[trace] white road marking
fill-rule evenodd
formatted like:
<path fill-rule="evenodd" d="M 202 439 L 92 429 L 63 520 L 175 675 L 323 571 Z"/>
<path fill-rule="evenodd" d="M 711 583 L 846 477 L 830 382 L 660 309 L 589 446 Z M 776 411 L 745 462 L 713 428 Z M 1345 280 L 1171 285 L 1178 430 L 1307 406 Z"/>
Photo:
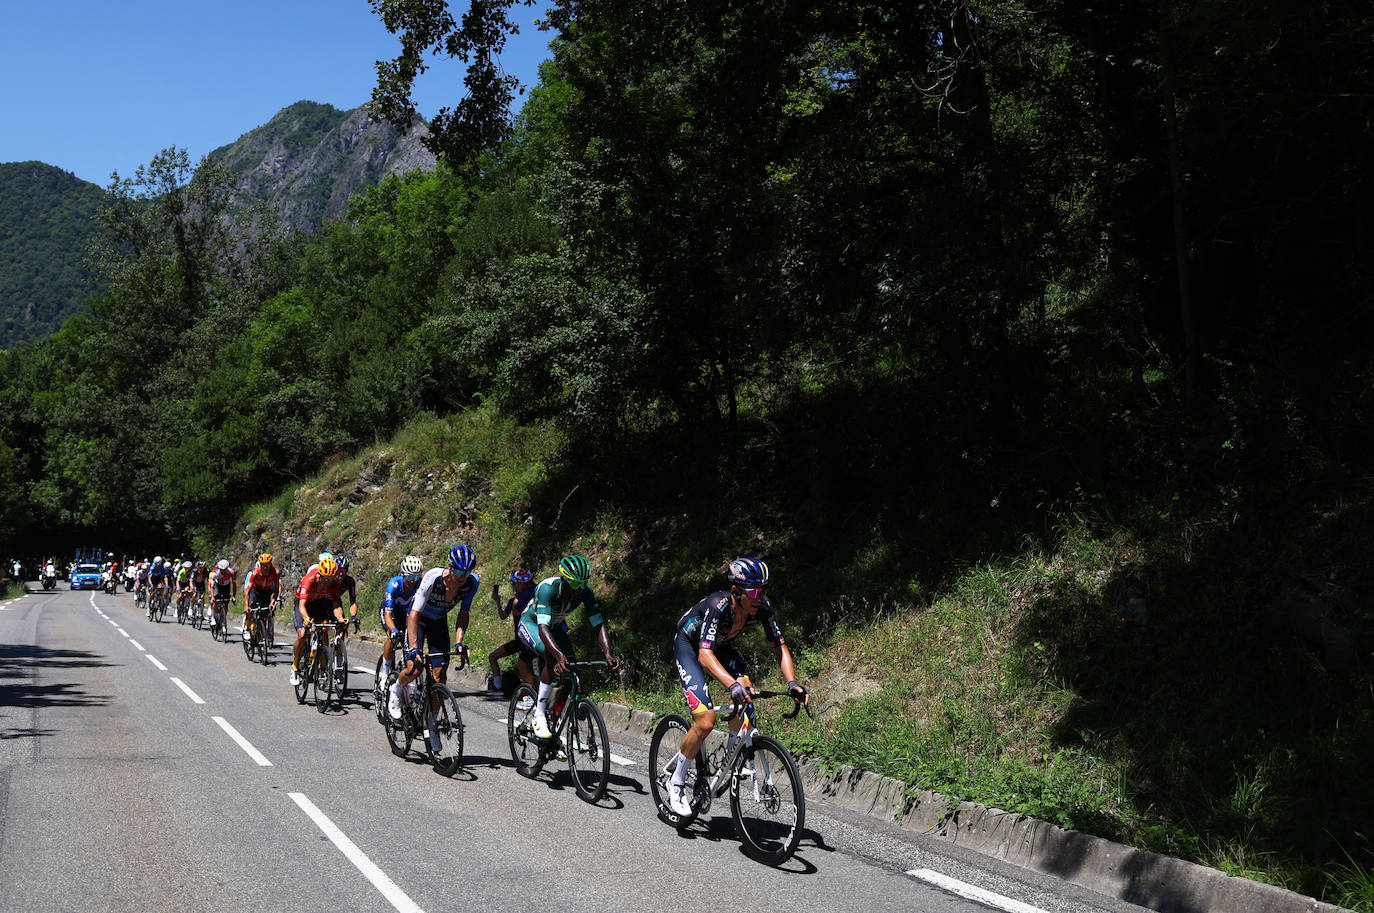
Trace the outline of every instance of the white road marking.
<path fill-rule="evenodd" d="M 144 651 L 144 647 L 137 641 L 131 638 L 130 637 L 130 642 L 135 648 L 141 652 Z"/>
<path fill-rule="evenodd" d="M 622 766 L 630 766 L 635 764 L 636 762 L 630 759 L 622 757 L 614 753 L 610 753 L 609 756 L 611 761 Z"/>
<path fill-rule="evenodd" d="M 132 639 L 126 630 L 121 627 L 116 626 L 116 628 L 121 634 L 127 638 Z"/>
<path fill-rule="evenodd" d="M 150 654 L 145 654 L 148 659 L 161 671 L 168 671 L 166 666 Z"/>
<path fill-rule="evenodd" d="M 320 829 L 392 905 L 399 913 L 424 913 L 421 909 L 383 872 L 322 812 L 302 793 L 293 792 L 288 795 L 314 822 Z"/>
<path fill-rule="evenodd" d="M 962 897 L 1011 913 L 1046 913 L 1041 909 L 965 883 L 956 879 L 928 869 L 915 869 L 905 873 L 909 875 L 937 886 L 944 890 Z"/>
<path fill-rule="evenodd" d="M 107 616 L 107 619 L 112 626 L 119 627 L 119 625 L 117 621 L 113 619 L 109 619 Z"/>
<path fill-rule="evenodd" d="M 204 704 L 205 702 L 181 680 L 176 677 L 172 677 L 171 681 L 175 684 L 189 697 L 197 704 Z"/>
<path fill-rule="evenodd" d="M 259 766 L 273 766 L 269 760 L 260 752 L 230 724 L 223 717 L 212 716 L 213 720 L 251 757 Z"/>

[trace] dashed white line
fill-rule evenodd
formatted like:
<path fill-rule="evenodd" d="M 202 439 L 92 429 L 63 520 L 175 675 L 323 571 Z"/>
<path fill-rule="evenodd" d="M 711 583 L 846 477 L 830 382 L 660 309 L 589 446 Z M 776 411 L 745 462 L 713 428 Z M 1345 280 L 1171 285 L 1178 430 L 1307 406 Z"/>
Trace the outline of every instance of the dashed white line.
<path fill-rule="evenodd" d="M 171 681 L 175 684 L 190 698 L 197 704 L 204 704 L 205 702 L 181 680 L 176 677 L 172 677 Z"/>
<path fill-rule="evenodd" d="M 630 759 L 622 757 L 614 753 L 609 753 L 609 757 L 612 762 L 622 766 L 633 766 L 636 762 Z"/>
<path fill-rule="evenodd" d="M 135 648 L 141 652 L 144 651 L 144 647 L 137 641 L 130 637 L 130 642 Z"/>
<path fill-rule="evenodd" d="M 145 653 L 145 656 L 161 671 L 168 671 L 168 668 L 164 665 L 152 655 Z"/>
<path fill-rule="evenodd" d="M 117 631 L 127 638 L 132 639 L 127 631 L 121 627 L 116 626 Z"/>
<path fill-rule="evenodd" d="M 112 626 L 119 627 L 119 625 L 117 621 L 113 619 L 109 619 L 107 616 L 107 619 Z"/>
<path fill-rule="evenodd" d="M 336 846 L 392 905 L 399 913 L 424 913 L 421 909 L 383 872 L 322 812 L 302 793 L 294 792 L 289 794 L 292 799 L 314 822 Z"/>
<path fill-rule="evenodd" d="M 271 762 L 231 725 L 223 717 L 212 716 L 213 720 L 260 766 L 273 766 Z"/>
<path fill-rule="evenodd" d="M 915 869 L 905 873 L 909 875 L 937 886 L 944 890 L 962 897 L 1011 913 L 1046 913 L 1039 908 L 1030 905 L 963 882 L 929 869 Z"/>

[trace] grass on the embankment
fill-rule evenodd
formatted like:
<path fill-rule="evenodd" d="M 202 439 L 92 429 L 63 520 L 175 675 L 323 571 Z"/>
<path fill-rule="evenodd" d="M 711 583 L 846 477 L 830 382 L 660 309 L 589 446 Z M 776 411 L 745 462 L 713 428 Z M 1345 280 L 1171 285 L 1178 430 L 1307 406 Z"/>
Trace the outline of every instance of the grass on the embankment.
<path fill-rule="evenodd" d="M 237 526 L 248 534 L 234 544 L 241 562 L 263 547 L 305 561 L 321 546 L 352 555 L 366 624 L 375 628 L 381 586 L 406 553 L 437 564 L 454 541 L 476 546 L 484 584 L 467 638 L 478 666 L 512 631 L 494 612 L 488 585 L 519 563 L 548 574 L 562 553 L 579 551 L 591 557 L 617 648 L 631 669 L 626 681 L 602 684 L 605 697 L 660 712 L 678 709 L 681 697 L 669 647 L 673 622 L 691 603 L 720 585 L 723 562 L 745 550 L 765 556 L 776 568 L 772 594 L 804 680 L 814 688 L 817 716 L 786 721 L 767 707 L 763 723 L 797 752 L 903 779 L 913 787 L 1014 811 L 1364 909 L 1374 909 L 1363 828 L 1374 806 L 1366 765 L 1374 750 L 1367 657 L 1341 669 L 1290 625 L 1291 580 L 1349 578 L 1369 529 L 1363 496 L 1307 505 L 1297 517 L 1271 518 L 1261 532 L 1234 522 L 1244 505 L 1182 516 L 1176 503 L 1058 514 L 1037 532 L 962 563 L 936 556 L 908 575 L 897 546 L 872 535 L 826 538 L 832 560 L 815 561 L 814 532 L 795 528 L 777 511 L 720 510 L 710 492 L 694 499 L 690 472 L 678 479 L 682 492 L 664 492 L 664 477 L 616 479 L 634 498 L 576 473 L 564 440 L 552 428 L 524 427 L 483 408 L 450 418 L 419 417 L 389 443 L 336 462 L 315 478 L 249 510 Z M 768 645 L 750 635 L 741 647 L 764 685 L 781 685 Z M 1275 523 L 1292 527 L 1284 537 L 1268 536 Z"/>

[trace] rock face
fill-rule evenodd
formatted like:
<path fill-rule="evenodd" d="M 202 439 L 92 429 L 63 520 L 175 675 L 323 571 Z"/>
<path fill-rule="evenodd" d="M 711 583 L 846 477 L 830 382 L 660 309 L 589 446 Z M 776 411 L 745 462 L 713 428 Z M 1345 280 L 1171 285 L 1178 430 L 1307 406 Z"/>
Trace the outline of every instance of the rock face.
<path fill-rule="evenodd" d="M 422 123 L 403 137 L 390 125 L 371 123 L 364 106 L 345 112 L 329 106 L 303 100 L 281 110 L 267 123 L 209 154 L 238 177 L 238 203 L 244 207 L 264 200 L 276 209 L 286 230 L 312 232 L 329 219 L 344 215 L 350 197 L 390 176 L 435 169 L 437 160 L 420 143 L 427 130 Z"/>

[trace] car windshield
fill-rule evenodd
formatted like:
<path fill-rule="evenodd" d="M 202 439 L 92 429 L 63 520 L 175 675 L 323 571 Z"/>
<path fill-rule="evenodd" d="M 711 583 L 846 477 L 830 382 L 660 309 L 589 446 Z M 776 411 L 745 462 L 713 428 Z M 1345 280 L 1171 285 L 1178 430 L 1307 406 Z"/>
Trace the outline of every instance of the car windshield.
<path fill-rule="evenodd" d="M 94 565 L 82 565 L 77 568 L 77 573 L 100 573 L 100 569 Z"/>

